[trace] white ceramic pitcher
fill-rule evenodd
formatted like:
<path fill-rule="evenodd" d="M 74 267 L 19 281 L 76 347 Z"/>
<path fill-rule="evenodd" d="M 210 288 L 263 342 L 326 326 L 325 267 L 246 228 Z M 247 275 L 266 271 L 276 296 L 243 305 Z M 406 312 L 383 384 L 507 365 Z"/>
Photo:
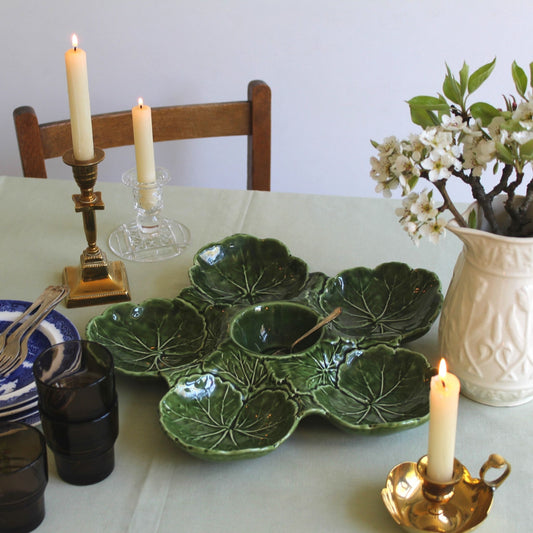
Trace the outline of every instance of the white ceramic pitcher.
<path fill-rule="evenodd" d="M 439 338 L 441 355 L 447 359 L 450 370 L 460 378 L 462 391 L 465 396 L 482 403 L 497 406 L 511 406 L 521 404 L 533 399 L 533 238 L 506 237 L 480 230 L 459 227 L 454 221 L 447 227 L 464 242 L 463 249 L 457 260 L 452 279 L 445 298 L 439 325 Z M 467 212 L 476 208 L 474 203 Z"/>

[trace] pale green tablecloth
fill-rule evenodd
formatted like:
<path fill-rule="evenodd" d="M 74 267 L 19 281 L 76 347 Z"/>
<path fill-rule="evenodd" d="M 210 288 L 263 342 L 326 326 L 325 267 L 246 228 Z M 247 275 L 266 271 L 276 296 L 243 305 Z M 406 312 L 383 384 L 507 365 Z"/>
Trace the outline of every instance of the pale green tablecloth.
<path fill-rule="evenodd" d="M 221 464 L 202 462 L 181 451 L 160 431 L 157 414 L 158 402 L 167 389 L 164 384 L 139 382 L 119 376 L 120 434 L 116 444 L 116 468 L 112 475 L 101 483 L 86 487 L 74 487 L 59 480 L 50 456 L 50 478 L 46 493 L 46 517 L 38 532 L 168 533 L 177 531 L 198 532 L 293 532 L 377 533 L 399 531 L 382 503 L 380 493 L 390 468 L 403 461 L 416 461 L 427 450 L 427 426 L 388 435 L 347 435 L 322 420 L 305 420 L 281 448 L 262 458 Z M 188 282 L 187 273 L 195 251 L 203 245 L 238 232 L 280 239 L 312 269 L 332 275 L 352 266 L 374 266 L 385 261 L 402 261 L 435 271 L 447 288 L 460 244 L 452 234 L 437 247 L 425 242 L 417 249 L 397 223 L 392 200 L 168 187 L 164 190 L 165 215 L 180 220 L 192 230 L 192 244 L 180 257 L 157 263 L 126 263 L 133 300 L 139 302 L 149 297 L 174 297 Z M 46 285 L 60 283 L 63 266 L 76 265 L 86 244 L 80 215 L 75 213 L 70 195 L 78 192 L 75 182 L 0 177 L 0 215 L 3 228 L 0 238 L 1 299 L 33 300 Z M 530 447 L 533 442 L 533 403 L 513 408 L 486 407 L 461 397 L 455 456 L 475 475 L 490 453 L 498 452 L 514 465 L 510 478 L 496 491 L 491 514 L 478 530 L 482 533 L 524 533 L 530 530 L 528 505 L 533 493 L 533 461 Z M 102 191 L 106 209 L 97 213 L 99 245 L 112 260 L 116 259 L 107 246 L 107 237 L 116 226 L 133 218 L 131 191 L 117 183 L 100 182 L 95 189 Z M 103 311 L 104 306 L 68 309 L 62 306 L 58 310 L 73 320 L 83 337 L 87 320 Z M 426 354 L 433 363 L 438 359 L 436 327 L 413 347 Z"/>

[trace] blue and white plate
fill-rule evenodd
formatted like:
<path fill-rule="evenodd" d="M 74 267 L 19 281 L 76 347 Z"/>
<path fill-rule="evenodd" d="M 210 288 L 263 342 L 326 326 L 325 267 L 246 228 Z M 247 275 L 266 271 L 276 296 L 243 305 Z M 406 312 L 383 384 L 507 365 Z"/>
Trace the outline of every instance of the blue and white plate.
<path fill-rule="evenodd" d="M 33 362 L 42 351 L 54 344 L 68 340 L 80 339 L 80 335 L 73 323 L 60 313 L 53 310 L 30 337 L 28 345 L 28 356 L 22 365 L 8 377 L 0 377 L 0 418 L 15 417 L 26 414 L 28 419 L 35 419 L 37 393 L 32 370 Z M 4 330 L 8 325 L 30 306 L 30 302 L 14 300 L 0 300 L 0 332 Z"/>
<path fill-rule="evenodd" d="M 13 406 L 9 406 L 5 408 L 0 411 L 0 419 L 1 419 L 15 415 L 34 409 L 38 407 L 38 399 L 36 395 L 35 397 L 21 404 L 18 404 Z"/>
<path fill-rule="evenodd" d="M 14 414 L 9 416 L 3 417 L 0 420 L 4 422 L 22 422 L 34 426 L 40 423 L 40 416 L 38 407 L 35 407 L 22 413 Z"/>

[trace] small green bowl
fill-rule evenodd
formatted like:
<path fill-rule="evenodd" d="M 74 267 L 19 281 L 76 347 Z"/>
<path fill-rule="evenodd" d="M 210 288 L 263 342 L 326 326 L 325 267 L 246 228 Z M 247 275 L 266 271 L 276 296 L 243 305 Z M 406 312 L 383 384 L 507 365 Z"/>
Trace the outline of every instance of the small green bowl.
<path fill-rule="evenodd" d="M 230 325 L 229 336 L 241 348 L 247 352 L 257 355 L 277 356 L 290 355 L 294 353 L 300 353 L 315 345 L 320 339 L 322 335 L 322 330 L 316 331 L 301 341 L 291 351 L 291 345 L 300 337 L 315 326 L 319 319 L 319 315 L 309 307 L 293 302 L 282 301 L 257 305 L 248 307 L 235 316 Z"/>

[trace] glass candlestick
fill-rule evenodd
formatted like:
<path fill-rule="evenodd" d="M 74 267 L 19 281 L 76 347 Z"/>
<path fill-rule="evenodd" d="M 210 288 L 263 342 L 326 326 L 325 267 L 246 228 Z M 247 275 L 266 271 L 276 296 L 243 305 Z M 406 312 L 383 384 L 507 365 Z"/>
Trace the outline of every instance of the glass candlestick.
<path fill-rule="evenodd" d="M 180 222 L 161 216 L 161 212 L 163 208 L 163 189 L 169 180 L 168 172 L 159 166 L 156 170 L 156 181 L 152 183 L 140 183 L 137 178 L 136 169 L 132 169 L 123 174 L 122 182 L 133 191 L 134 205 L 137 215 L 135 220 L 123 224 L 111 233 L 108 244 L 115 254 L 124 259 L 140 262 L 153 262 L 167 259 L 179 255 L 190 242 L 190 230 Z"/>

